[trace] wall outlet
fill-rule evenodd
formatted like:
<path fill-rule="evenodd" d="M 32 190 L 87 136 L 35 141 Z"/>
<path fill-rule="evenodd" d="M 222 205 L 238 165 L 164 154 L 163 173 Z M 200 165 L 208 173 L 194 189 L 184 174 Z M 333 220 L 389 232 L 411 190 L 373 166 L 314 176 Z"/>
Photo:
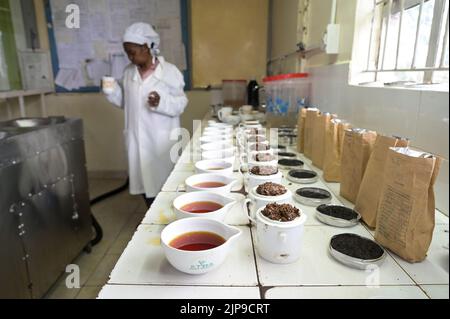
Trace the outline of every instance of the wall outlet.
<path fill-rule="evenodd" d="M 323 39 L 325 47 L 325 52 L 328 54 L 338 54 L 339 52 L 340 27 L 340 25 L 338 24 L 328 24 L 326 33 L 324 35 L 324 39 Z"/>

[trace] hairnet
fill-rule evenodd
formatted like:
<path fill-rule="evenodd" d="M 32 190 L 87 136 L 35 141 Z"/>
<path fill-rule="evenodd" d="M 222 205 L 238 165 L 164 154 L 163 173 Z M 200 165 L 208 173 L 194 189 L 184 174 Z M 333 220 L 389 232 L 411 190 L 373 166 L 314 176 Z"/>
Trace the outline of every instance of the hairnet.
<path fill-rule="evenodd" d="M 153 56 L 159 55 L 160 51 L 159 52 L 160 39 L 159 35 L 155 31 L 152 26 L 146 23 L 135 23 L 127 28 L 123 37 L 123 43 L 127 42 L 132 43 L 143 45 L 143 44 L 147 44 L 150 49 Z"/>

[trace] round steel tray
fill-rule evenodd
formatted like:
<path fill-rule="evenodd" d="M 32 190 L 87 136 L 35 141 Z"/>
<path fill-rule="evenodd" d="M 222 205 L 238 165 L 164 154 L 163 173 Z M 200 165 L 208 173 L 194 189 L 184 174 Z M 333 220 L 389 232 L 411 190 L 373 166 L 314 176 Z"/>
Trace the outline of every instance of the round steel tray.
<path fill-rule="evenodd" d="M 301 167 L 304 165 L 304 162 L 300 160 L 296 159 L 292 159 L 282 158 L 278 161 L 278 164 L 279 168 L 284 169 L 291 169 Z M 299 161 L 298 162 L 299 165 L 286 165 L 279 162 L 285 160 Z"/>
<path fill-rule="evenodd" d="M 301 169 L 293 169 L 288 172 L 287 177 L 288 180 L 294 183 L 303 184 L 310 184 L 315 183 L 318 179 L 319 177 L 317 173 L 313 171 Z M 295 173 L 296 172 L 303 173 L 307 173 L 314 174 L 314 177 L 306 178 L 300 178 L 292 176 L 291 173 Z"/>
<path fill-rule="evenodd" d="M 380 267 L 387 255 L 385 250 L 378 244 L 376 242 L 364 237 L 355 234 L 351 234 L 371 241 L 377 245 L 383 250 L 383 254 L 379 258 L 368 260 L 361 259 L 349 256 L 340 252 L 336 250 L 332 247 L 331 243 L 334 238 L 344 234 L 340 234 L 332 237 L 330 241 L 329 247 L 329 251 L 332 257 L 333 257 L 338 261 L 350 267 L 363 270 L 372 269 L 376 267 Z"/>
<path fill-rule="evenodd" d="M 328 215 L 325 214 L 319 211 L 319 207 L 316 208 L 316 215 L 317 219 L 325 224 L 332 226 L 345 228 L 343 227 L 352 227 L 358 224 L 360 219 L 361 219 L 361 215 L 357 212 L 347 207 L 340 205 L 323 205 L 326 206 L 335 206 L 344 207 L 350 210 L 351 210 L 357 214 L 356 218 L 351 220 L 347 220 L 342 218 L 335 217 Z"/>
<path fill-rule="evenodd" d="M 309 188 L 301 188 L 297 190 L 294 194 L 294 199 L 300 203 L 307 206 L 316 207 L 323 204 L 327 204 L 331 202 L 332 198 L 332 197 L 331 193 L 324 189 L 308 187 Z M 304 190 L 319 191 L 324 194 L 328 195 L 328 197 L 326 198 L 313 198 L 301 196 L 298 192 L 302 190 Z"/>
<path fill-rule="evenodd" d="M 297 154 L 291 152 L 281 151 L 282 152 L 278 152 L 277 154 L 280 160 L 281 159 L 297 159 Z"/>

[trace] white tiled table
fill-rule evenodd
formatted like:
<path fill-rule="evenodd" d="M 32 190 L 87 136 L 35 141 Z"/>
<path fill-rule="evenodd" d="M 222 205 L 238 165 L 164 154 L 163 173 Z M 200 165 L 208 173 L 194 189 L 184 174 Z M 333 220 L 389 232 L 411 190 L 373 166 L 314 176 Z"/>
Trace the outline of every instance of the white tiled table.
<path fill-rule="evenodd" d="M 183 154 L 151 208 L 147 213 L 112 272 L 108 283 L 99 294 L 99 298 L 140 298 L 221 299 L 225 298 L 242 299 L 256 299 L 260 298 L 275 299 L 354 298 L 410 298 L 414 299 L 431 298 L 449 298 L 449 226 L 448 217 L 436 211 L 436 226 L 432 243 L 426 260 L 422 263 L 410 264 L 389 251 L 386 259 L 379 269 L 371 271 L 356 270 L 342 265 L 330 256 L 327 249 L 332 235 L 350 232 L 373 238 L 374 232 L 362 224 L 346 229 L 326 226 L 315 218 L 315 208 L 306 206 L 293 202 L 308 218 L 305 227 L 301 258 L 297 262 L 286 265 L 272 264 L 259 257 L 256 247 L 254 229 L 250 227 L 242 205 L 243 195 L 235 193 L 229 196 L 236 198 L 237 203 L 231 210 L 225 221 L 240 228 L 243 232 L 242 238 L 236 242 L 234 248 L 222 266 L 213 272 L 198 276 L 187 275 L 176 270 L 167 262 L 160 245 L 160 233 L 164 226 L 175 219 L 172 203 L 177 196 L 185 179 L 194 173 L 194 165 L 186 160 L 193 155 L 189 147 Z M 333 196 L 332 203 L 354 206 L 339 195 L 339 183 L 325 183 L 322 178 L 315 183 L 308 185 L 299 185 L 284 179 L 283 184 L 293 192 L 302 187 L 321 187 L 329 190 Z M 303 168 L 315 170 L 321 178 L 322 172 L 311 164 L 310 160 L 299 154 L 299 158 L 306 163 Z M 296 151 L 288 147 L 288 151 Z"/>

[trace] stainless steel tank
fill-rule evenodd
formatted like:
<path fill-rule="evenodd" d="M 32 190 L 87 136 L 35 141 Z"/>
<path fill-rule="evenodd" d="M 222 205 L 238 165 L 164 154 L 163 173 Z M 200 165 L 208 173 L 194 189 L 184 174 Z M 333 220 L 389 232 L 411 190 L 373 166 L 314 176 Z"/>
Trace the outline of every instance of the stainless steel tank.
<path fill-rule="evenodd" d="M 66 268 L 92 240 L 92 223 L 90 210 L 82 123 L 81 119 L 66 119 L 62 117 L 19 119 L 0 123 L 0 261 L 0 298 L 38 298 L 44 295 Z"/>

